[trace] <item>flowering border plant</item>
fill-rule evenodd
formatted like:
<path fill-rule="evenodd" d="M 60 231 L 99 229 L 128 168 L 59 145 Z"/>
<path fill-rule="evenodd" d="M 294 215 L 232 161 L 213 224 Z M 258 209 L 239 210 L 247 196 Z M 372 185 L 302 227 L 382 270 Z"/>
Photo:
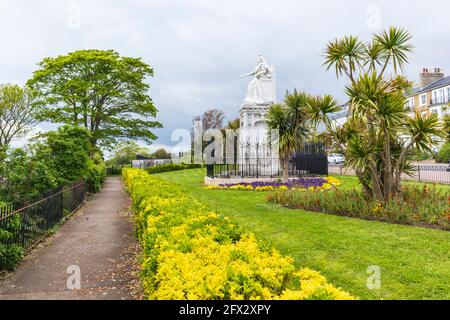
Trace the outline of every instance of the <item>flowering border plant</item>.
<path fill-rule="evenodd" d="M 328 190 L 336 186 L 340 185 L 340 181 L 333 177 L 311 177 L 309 178 L 304 178 L 290 179 L 289 182 L 285 183 L 278 181 L 271 182 L 257 181 L 249 183 L 245 183 L 212 185 L 206 186 L 205 189 L 210 190 L 230 190 L 253 191 L 271 191 L 278 190 L 282 191 L 291 190 L 307 191 L 305 190 L 314 191 Z"/>

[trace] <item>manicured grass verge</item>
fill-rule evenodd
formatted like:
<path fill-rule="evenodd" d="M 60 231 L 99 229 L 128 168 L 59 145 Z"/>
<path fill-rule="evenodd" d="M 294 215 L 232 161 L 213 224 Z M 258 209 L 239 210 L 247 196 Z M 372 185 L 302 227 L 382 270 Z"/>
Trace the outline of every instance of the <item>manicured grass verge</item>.
<path fill-rule="evenodd" d="M 222 190 L 203 190 L 203 180 L 206 170 L 188 170 L 178 172 L 166 173 L 157 175 L 167 180 L 178 183 L 190 195 L 231 218 L 231 220 L 247 228 L 255 234 L 257 238 L 269 241 L 282 253 L 293 257 L 296 265 L 308 267 L 321 272 L 331 283 L 361 298 L 370 299 L 450 299 L 450 232 L 377 222 L 284 208 L 266 202 L 267 192 L 257 192 Z M 381 290 L 368 290 L 367 285 L 368 274 L 367 268 L 374 265 L 381 267 Z M 345 187 L 347 180 L 339 178 Z M 354 179 L 353 188 L 358 186 Z"/>

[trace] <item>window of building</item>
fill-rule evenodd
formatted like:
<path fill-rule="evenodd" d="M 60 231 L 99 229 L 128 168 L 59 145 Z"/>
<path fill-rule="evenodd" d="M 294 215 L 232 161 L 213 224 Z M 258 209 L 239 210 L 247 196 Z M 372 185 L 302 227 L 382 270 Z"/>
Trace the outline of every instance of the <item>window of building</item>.
<path fill-rule="evenodd" d="M 450 87 L 447 87 L 447 97 L 446 101 L 449 102 L 450 102 Z"/>
<path fill-rule="evenodd" d="M 439 90 L 438 93 L 438 103 L 444 103 L 445 92 L 443 88 Z"/>
<path fill-rule="evenodd" d="M 426 101 L 427 103 L 426 99 L 427 101 L 427 96 L 426 94 L 422 94 L 421 96 L 420 94 L 420 105 L 423 106 L 427 104 Z"/>
<path fill-rule="evenodd" d="M 414 106 L 414 98 L 412 97 L 413 98 L 409 98 L 406 100 L 405 107 L 409 110 L 413 110 Z"/>

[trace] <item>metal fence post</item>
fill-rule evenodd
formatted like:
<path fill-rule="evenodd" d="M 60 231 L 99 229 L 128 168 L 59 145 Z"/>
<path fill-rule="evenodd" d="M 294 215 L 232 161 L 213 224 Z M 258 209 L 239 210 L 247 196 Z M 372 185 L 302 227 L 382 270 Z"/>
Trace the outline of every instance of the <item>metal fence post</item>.
<path fill-rule="evenodd" d="M 420 165 L 416 166 L 418 167 L 418 174 L 419 182 L 421 182 L 421 178 Z"/>

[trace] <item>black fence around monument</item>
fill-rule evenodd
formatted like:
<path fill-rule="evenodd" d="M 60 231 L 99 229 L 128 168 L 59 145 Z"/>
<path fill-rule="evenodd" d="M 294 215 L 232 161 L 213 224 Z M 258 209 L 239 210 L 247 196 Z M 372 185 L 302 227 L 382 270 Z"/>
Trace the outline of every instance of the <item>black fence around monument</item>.
<path fill-rule="evenodd" d="M 256 157 L 241 157 L 232 160 L 224 158 L 223 163 L 207 164 L 207 176 L 211 178 L 281 178 L 283 175 L 282 165 L 278 157 L 260 156 L 257 151 Z M 322 144 L 315 142 L 313 143 L 307 143 L 301 146 L 291 157 L 289 163 L 289 177 L 316 176 L 328 176 L 328 162 L 327 155 Z"/>

